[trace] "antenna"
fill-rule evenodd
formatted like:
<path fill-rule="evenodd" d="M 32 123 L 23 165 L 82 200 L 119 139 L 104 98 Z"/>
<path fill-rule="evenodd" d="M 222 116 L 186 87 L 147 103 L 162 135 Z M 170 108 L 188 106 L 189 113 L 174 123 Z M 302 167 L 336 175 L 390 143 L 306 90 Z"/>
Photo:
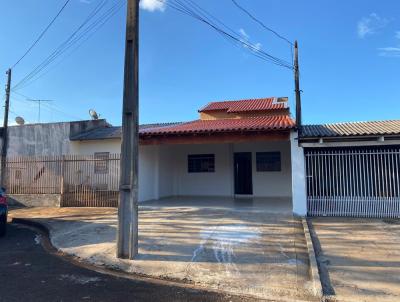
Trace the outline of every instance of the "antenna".
<path fill-rule="evenodd" d="M 20 116 L 18 116 L 15 118 L 15 122 L 19 125 L 23 125 L 25 124 L 25 120 Z"/>
<path fill-rule="evenodd" d="M 90 109 L 89 112 L 90 117 L 91 115 L 92 120 L 98 120 L 100 116 L 94 109 Z"/>
<path fill-rule="evenodd" d="M 38 103 L 38 123 L 42 122 L 41 121 L 41 103 L 44 102 L 54 102 L 54 100 L 42 100 L 38 99 L 36 100 L 30 99 L 27 100 L 29 101 Z"/>

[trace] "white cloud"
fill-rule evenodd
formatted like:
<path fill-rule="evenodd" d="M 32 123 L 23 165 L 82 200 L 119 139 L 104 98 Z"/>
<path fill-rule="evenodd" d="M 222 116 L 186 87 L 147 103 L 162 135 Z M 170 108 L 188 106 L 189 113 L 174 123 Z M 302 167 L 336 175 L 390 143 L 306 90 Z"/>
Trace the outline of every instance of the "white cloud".
<path fill-rule="evenodd" d="M 391 57 L 400 58 L 400 46 L 399 48 L 393 47 L 388 47 L 386 48 L 379 48 L 380 52 L 379 51 L 379 56 L 386 57 Z"/>
<path fill-rule="evenodd" d="M 379 52 L 379 56 L 390 57 L 400 57 L 400 41 L 398 45 L 399 46 L 393 46 L 378 48 Z M 400 31 L 396 31 L 395 34 L 395 38 L 399 40 L 400 40 Z"/>
<path fill-rule="evenodd" d="M 253 51 L 261 50 L 262 48 L 262 44 L 258 42 L 257 43 L 253 43 L 249 41 L 250 37 L 247 33 L 242 27 L 241 29 L 240 27 L 239 32 L 241 36 L 240 42 L 241 40 L 243 47 L 248 48 Z M 253 47 L 249 47 L 249 45 L 253 45 Z"/>
<path fill-rule="evenodd" d="M 365 38 L 366 36 L 376 34 L 380 30 L 385 27 L 389 22 L 389 20 L 385 18 L 381 17 L 377 14 L 375 13 L 371 13 L 368 17 L 364 17 L 358 22 L 357 29 L 358 36 L 361 38 Z"/>
<path fill-rule="evenodd" d="M 379 52 L 379 56 L 388 57 L 400 57 L 400 46 L 398 47 L 388 47 L 378 48 Z"/>
<path fill-rule="evenodd" d="M 159 10 L 160 11 L 164 11 L 166 7 L 166 1 L 168 0 L 141 0 L 140 3 L 140 8 L 151 12 Z"/>
<path fill-rule="evenodd" d="M 249 38 L 249 36 L 243 28 L 240 28 L 239 31 L 240 35 L 246 40 L 250 39 Z"/>

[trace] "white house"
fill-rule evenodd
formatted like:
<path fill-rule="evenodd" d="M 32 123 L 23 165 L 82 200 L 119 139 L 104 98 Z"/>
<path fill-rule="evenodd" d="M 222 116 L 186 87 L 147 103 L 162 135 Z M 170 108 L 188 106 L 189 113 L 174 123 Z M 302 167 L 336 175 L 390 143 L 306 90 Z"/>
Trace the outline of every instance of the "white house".
<path fill-rule="evenodd" d="M 245 198 L 251 197 L 259 202 L 278 202 L 290 210 L 292 206 L 297 214 L 306 214 L 303 152 L 296 141 L 295 121 L 291 118 L 287 98 L 273 98 L 217 102 L 210 103 L 199 111 L 199 120 L 181 123 L 144 125 L 140 127 L 139 180 L 139 201 L 157 200 L 161 198 L 183 196 Z M 105 152 L 120 152 L 121 127 L 104 127 L 81 133 L 71 138 L 73 153 L 90 155 Z"/>

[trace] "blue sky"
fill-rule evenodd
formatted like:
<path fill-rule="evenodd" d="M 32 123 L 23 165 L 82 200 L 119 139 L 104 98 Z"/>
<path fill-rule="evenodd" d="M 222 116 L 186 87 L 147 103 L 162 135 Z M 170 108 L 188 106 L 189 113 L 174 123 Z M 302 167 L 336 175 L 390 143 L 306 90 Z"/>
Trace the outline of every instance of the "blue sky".
<path fill-rule="evenodd" d="M 236 0 L 267 25 L 290 39 L 299 41 L 304 123 L 398 119 L 400 114 L 400 1 L 394 0 L 378 1 L 370 0 L 335 1 L 331 0 Z M 268 63 L 253 56 L 246 49 L 233 46 L 204 24 L 164 6 L 156 0 L 142 0 L 140 24 L 140 123 L 192 120 L 197 118 L 197 110 L 209 101 L 276 96 L 288 96 L 293 103 L 293 76 L 290 70 Z M 125 19 L 124 6 L 99 30 L 77 49 L 73 48 L 50 65 L 41 78 L 16 92 L 35 99 L 56 100 L 42 107 L 42 122 L 88 119 L 88 109 L 94 108 L 112 124 L 120 125 L 122 96 Z M 64 0 L 16 0 L 3 2 L 0 14 L 0 70 L 4 71 L 18 60 L 64 3 Z M 13 84 L 17 83 L 45 58 L 79 26 L 101 0 L 71 0 L 62 14 L 33 50 L 13 71 Z M 266 31 L 236 8 L 230 0 L 193 0 L 265 51 L 285 60 L 291 61 L 288 44 Z M 11 121 L 19 114 L 29 122 L 36 122 L 38 118 L 37 104 L 25 101 L 23 96 L 13 93 L 11 101 Z M 6 75 L 1 72 L 0 85 L 4 87 Z M 111 7 L 117 0 L 109 0 L 107 6 Z"/>

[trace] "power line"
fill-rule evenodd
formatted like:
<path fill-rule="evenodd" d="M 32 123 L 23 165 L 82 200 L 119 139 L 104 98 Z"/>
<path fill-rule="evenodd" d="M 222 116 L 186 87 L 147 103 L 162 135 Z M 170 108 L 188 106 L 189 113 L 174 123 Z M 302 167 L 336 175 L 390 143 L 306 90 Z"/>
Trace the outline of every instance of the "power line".
<path fill-rule="evenodd" d="M 158 0 L 166 5 L 203 23 L 209 26 L 220 34 L 225 38 L 229 39 L 233 42 L 242 46 L 255 56 L 263 60 L 271 62 L 276 65 L 284 67 L 293 70 L 293 65 L 289 62 L 269 54 L 256 45 L 247 40 L 243 39 L 238 33 L 234 31 L 223 23 L 210 14 L 204 9 L 190 0 L 186 1 L 174 0 L 164 1 L 166 0 Z M 219 23 L 223 25 L 230 33 L 223 29 L 210 19 L 210 17 L 215 20 Z"/>
<path fill-rule="evenodd" d="M 270 32 L 277 36 L 279 38 L 285 41 L 291 45 L 292 47 L 293 45 L 293 43 L 289 40 L 274 30 L 267 26 L 261 21 L 258 19 L 246 9 L 238 3 L 237 2 L 236 0 L 231 0 L 237 8 L 238 8 L 246 14 L 253 20 L 260 25 L 265 29 Z"/>
<path fill-rule="evenodd" d="M 41 33 L 38 37 L 33 43 L 27 50 L 19 60 L 11 67 L 12 69 L 20 63 L 29 53 L 42 38 L 49 29 L 53 24 L 56 20 L 61 14 L 67 5 L 70 1 L 71 0 L 67 0 L 61 8 L 56 15 L 47 26 Z"/>
<path fill-rule="evenodd" d="M 81 121 L 82 120 L 86 120 L 81 117 L 79 117 L 75 115 L 68 113 L 60 109 L 54 104 L 50 105 L 51 104 L 45 104 L 44 102 L 43 106 L 49 110 L 50 110 L 63 114 L 63 115 L 74 119 L 77 120 Z"/>
<path fill-rule="evenodd" d="M 115 4 L 91 23 L 89 22 L 105 7 L 107 0 L 102 0 L 91 13 L 77 29 L 62 43 L 43 61 L 38 65 L 28 74 L 20 81 L 13 87 L 14 90 L 19 89 L 30 84 L 38 78 L 35 79 L 33 78 L 37 75 L 55 60 L 74 45 L 80 41 L 85 37 L 90 36 L 105 24 L 123 5 L 124 1 L 120 1 Z"/>
<path fill-rule="evenodd" d="M 38 65 L 29 73 L 21 80 L 16 84 L 14 85 L 13 89 L 15 90 L 20 86 L 27 81 L 38 72 L 39 72 L 49 64 L 51 63 L 51 62 L 63 49 L 74 37 L 81 29 L 83 27 L 103 8 L 106 3 L 106 0 L 102 0 L 91 12 L 89 15 L 79 27 L 62 43 L 44 60 Z"/>
<path fill-rule="evenodd" d="M 94 22 L 82 33 L 76 38 L 69 43 L 62 52 L 61 52 L 42 68 L 38 71 L 34 73 L 34 75 L 30 77 L 29 81 L 18 87 L 19 90 L 31 84 L 46 75 L 53 70 L 62 63 L 65 59 L 69 57 L 74 53 L 84 44 L 96 33 L 116 14 L 123 5 L 123 3 L 113 6 L 113 7 Z M 60 57 L 70 49 L 70 48 L 76 44 L 78 44 L 74 48 L 65 55 L 54 65 L 50 68 L 46 68 L 54 61 Z M 41 72 L 46 69 L 48 70 Z M 105 16 L 105 18 L 101 17 Z"/>

